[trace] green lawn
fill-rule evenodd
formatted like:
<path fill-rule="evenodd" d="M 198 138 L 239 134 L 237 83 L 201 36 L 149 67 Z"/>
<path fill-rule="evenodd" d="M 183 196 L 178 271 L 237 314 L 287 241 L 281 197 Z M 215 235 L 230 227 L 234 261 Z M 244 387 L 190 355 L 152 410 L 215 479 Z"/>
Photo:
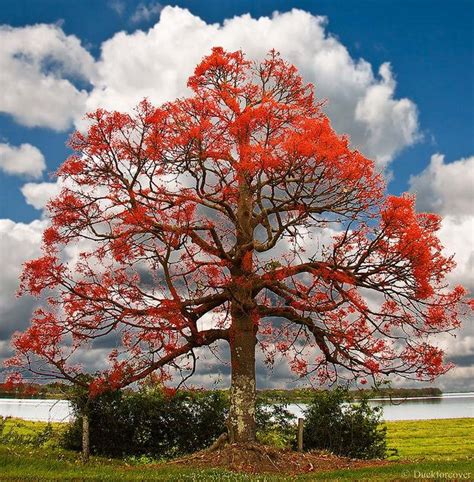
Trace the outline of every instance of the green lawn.
<path fill-rule="evenodd" d="M 4 433 L 11 431 L 19 435 L 33 435 L 37 434 L 48 427 L 50 425 L 57 436 L 67 425 L 63 423 L 53 423 L 49 424 L 45 422 L 36 422 L 19 419 L 11 418 L 6 418 L 5 421 Z"/>
<path fill-rule="evenodd" d="M 400 457 L 407 458 L 426 458 L 436 460 L 456 460 L 465 457 L 474 457 L 474 419 L 460 418 L 462 419 L 448 419 L 417 421 L 408 421 L 392 422 L 387 424 L 388 446 L 398 448 Z"/>
<path fill-rule="evenodd" d="M 299 480 L 398 480 L 420 478 L 420 474 L 438 473 L 443 474 L 451 474 L 451 478 L 461 479 L 470 480 L 474 478 L 474 419 L 441 420 L 393 422 L 388 423 L 388 446 L 397 448 L 399 453 L 387 466 L 352 470 L 341 470 L 301 476 Z M 0 480 L 118 480 L 221 481 L 255 481 L 294 480 L 294 478 L 271 476 L 245 476 L 222 470 L 200 470 L 172 468 L 158 464 L 134 464 L 119 460 L 94 457 L 86 467 L 79 461 L 78 454 L 57 448 L 54 437 L 40 447 L 21 443 L 20 439 L 14 443 L 0 445 Z M 13 420 L 8 420 L 3 433 L 10 431 L 23 436 L 33 436 L 45 428 L 46 424 Z M 62 424 L 55 424 L 53 428 L 56 437 L 62 429 Z"/>

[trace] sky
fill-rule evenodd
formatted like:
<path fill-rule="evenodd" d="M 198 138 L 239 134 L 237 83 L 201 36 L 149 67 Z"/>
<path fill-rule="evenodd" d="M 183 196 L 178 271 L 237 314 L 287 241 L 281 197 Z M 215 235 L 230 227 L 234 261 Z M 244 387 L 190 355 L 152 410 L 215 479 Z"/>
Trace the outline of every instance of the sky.
<path fill-rule="evenodd" d="M 63 0 L 0 0 L 0 238 L 0 359 L 10 355 L 9 340 L 13 331 L 25 328 L 35 300 L 15 298 L 22 262 L 40 254 L 41 232 L 49 223 L 43 210 L 48 198 L 58 190 L 52 174 L 68 155 L 67 140 L 73 130 L 82 126 L 84 113 L 99 107 L 127 111 L 145 96 L 157 104 L 186 94 L 185 83 L 197 62 L 217 44 L 230 49 L 242 48 L 251 58 L 262 58 L 272 47 L 297 66 L 305 79 L 315 85 L 316 96 L 326 100 L 326 110 L 336 131 L 350 135 L 352 145 L 373 159 L 389 180 L 388 191 L 397 195 L 405 191 L 416 193 L 418 210 L 437 212 L 444 217 L 440 237 L 447 252 L 455 254 L 457 266 L 449 281 L 462 284 L 474 293 L 474 126 L 474 78 L 473 43 L 474 2 L 468 0 L 438 1 L 434 0 L 286 1 L 182 1 L 169 4 L 154 1 L 94 0 L 71 1 Z M 435 383 L 445 389 L 474 389 L 474 328 L 468 319 L 456 338 L 443 336 L 438 341 L 458 367 Z M 287 370 L 278 365 L 271 377 L 260 374 L 262 385 L 280 386 L 290 382 Z M 89 364 L 94 365 L 94 354 L 90 354 Z M 212 374 L 213 364 L 206 368 Z"/>

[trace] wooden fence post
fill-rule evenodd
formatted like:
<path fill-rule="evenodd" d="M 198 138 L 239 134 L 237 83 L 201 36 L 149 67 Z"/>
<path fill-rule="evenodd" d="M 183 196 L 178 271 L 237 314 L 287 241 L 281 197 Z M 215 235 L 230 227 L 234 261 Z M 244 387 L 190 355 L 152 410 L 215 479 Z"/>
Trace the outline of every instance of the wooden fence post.
<path fill-rule="evenodd" d="M 301 452 L 303 451 L 303 427 L 304 419 L 302 418 L 298 418 L 298 434 L 297 441 L 298 451 Z"/>
<path fill-rule="evenodd" d="M 89 418 L 88 413 L 83 413 L 82 418 L 83 423 L 82 430 L 82 460 L 85 464 L 89 461 L 90 453 L 90 433 Z"/>

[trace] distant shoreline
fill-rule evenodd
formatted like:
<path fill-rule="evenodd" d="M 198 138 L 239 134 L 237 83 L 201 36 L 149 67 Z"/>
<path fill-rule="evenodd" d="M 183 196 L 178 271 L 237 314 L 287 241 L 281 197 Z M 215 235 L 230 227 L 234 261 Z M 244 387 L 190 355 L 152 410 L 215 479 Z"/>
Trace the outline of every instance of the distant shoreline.
<path fill-rule="evenodd" d="M 365 397 L 374 401 L 417 399 L 421 399 L 438 398 L 449 394 L 449 392 L 442 392 L 438 387 L 430 387 L 428 388 L 384 388 L 377 390 L 373 389 L 351 390 L 350 392 L 354 399 L 358 399 Z M 25 386 L 19 390 L 4 390 L 0 383 L 0 398 L 35 399 L 67 399 L 70 388 L 67 384 L 49 384 L 51 385 L 30 384 Z M 315 393 L 320 389 L 306 388 L 296 388 L 294 389 L 261 389 L 257 390 L 257 398 L 260 403 L 307 403 L 311 401 Z M 229 394 L 226 388 L 225 390 L 209 390 L 222 392 L 225 395 Z M 463 392 L 452 392 L 457 394 L 469 393 L 469 391 Z M 202 389 L 207 392 L 208 390 Z"/>
<path fill-rule="evenodd" d="M 409 398 L 415 399 L 439 398 L 446 394 L 436 387 L 430 387 L 428 388 L 384 388 L 377 390 L 373 389 L 351 390 L 350 392 L 354 399 L 366 398 L 375 401 L 396 400 L 394 399 L 403 400 Z M 319 390 L 304 388 L 300 389 L 284 390 L 277 389 L 269 390 L 257 390 L 257 395 L 258 399 L 266 403 L 306 403 L 310 402 L 314 395 Z"/>

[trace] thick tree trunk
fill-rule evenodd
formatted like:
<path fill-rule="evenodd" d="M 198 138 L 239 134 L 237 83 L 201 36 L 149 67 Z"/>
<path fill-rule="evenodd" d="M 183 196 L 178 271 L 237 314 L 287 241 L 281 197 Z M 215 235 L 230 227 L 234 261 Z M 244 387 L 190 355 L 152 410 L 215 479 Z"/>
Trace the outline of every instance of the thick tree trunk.
<path fill-rule="evenodd" d="M 256 426 L 255 417 L 256 395 L 255 352 L 256 342 L 255 327 L 250 316 L 239 313 L 233 313 L 233 327 L 230 341 L 231 361 L 231 401 L 229 419 L 229 438 L 231 443 L 235 442 L 242 443 L 254 442 L 256 438 Z"/>
<path fill-rule="evenodd" d="M 82 417 L 82 460 L 85 464 L 89 461 L 90 455 L 90 434 L 89 417 L 85 412 Z"/>
<path fill-rule="evenodd" d="M 252 312 L 254 305 L 252 284 L 253 268 L 253 228 L 252 219 L 253 207 L 252 194 L 250 190 L 250 181 L 244 169 L 238 175 L 239 195 L 237 214 L 237 230 L 236 234 L 237 256 L 231 272 L 233 278 L 231 312 L 232 324 L 230 332 L 231 370 L 231 402 L 229 418 L 229 442 L 250 443 L 256 441 L 256 424 L 255 420 L 256 392 L 255 358 L 256 340 L 256 326 L 252 317 Z M 242 146 L 248 144 L 248 138 L 241 140 L 242 145 L 239 153 L 243 156 L 246 151 Z"/>

